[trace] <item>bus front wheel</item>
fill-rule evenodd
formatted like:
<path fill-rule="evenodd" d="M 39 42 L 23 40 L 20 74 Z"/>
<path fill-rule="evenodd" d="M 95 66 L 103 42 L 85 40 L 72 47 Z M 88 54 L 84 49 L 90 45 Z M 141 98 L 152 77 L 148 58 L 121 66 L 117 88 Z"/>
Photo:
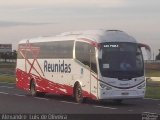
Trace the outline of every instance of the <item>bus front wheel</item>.
<path fill-rule="evenodd" d="M 74 98 L 76 102 L 80 103 L 84 102 L 83 101 L 82 88 L 81 87 L 79 83 L 75 85 L 74 92 Z"/>

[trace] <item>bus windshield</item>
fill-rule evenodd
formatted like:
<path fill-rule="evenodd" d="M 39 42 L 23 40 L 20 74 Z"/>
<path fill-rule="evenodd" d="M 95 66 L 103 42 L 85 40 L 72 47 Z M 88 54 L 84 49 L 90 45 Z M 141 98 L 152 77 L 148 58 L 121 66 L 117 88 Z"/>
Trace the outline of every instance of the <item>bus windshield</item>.
<path fill-rule="evenodd" d="M 136 43 L 122 42 L 106 42 L 108 43 L 103 43 L 101 44 L 102 48 L 102 56 L 100 60 L 99 58 L 100 70 L 103 77 L 108 77 L 122 79 L 129 79 L 142 76 L 144 75 L 144 64 L 143 59 L 142 52 L 140 48 Z"/>

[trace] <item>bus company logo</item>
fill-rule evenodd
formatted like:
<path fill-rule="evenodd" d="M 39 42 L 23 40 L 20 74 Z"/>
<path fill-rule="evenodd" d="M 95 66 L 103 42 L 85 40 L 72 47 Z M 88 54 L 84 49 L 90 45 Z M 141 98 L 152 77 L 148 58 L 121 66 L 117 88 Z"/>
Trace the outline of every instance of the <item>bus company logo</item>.
<path fill-rule="evenodd" d="M 54 72 L 67 73 L 71 73 L 71 64 L 66 64 L 64 61 L 64 59 L 61 63 L 60 59 L 58 64 L 56 63 L 49 63 L 46 59 L 44 62 L 44 72 Z"/>

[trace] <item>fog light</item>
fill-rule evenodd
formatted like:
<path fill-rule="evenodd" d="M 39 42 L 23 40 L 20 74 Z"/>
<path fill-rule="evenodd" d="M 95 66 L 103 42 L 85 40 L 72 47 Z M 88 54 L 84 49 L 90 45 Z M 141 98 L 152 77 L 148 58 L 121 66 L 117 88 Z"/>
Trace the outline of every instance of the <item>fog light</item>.
<path fill-rule="evenodd" d="M 105 84 L 101 83 L 100 84 L 101 88 L 105 88 L 107 86 Z"/>
<path fill-rule="evenodd" d="M 102 89 L 106 88 L 106 90 L 109 90 L 113 88 L 103 83 L 100 83 L 100 85 Z"/>
<path fill-rule="evenodd" d="M 141 89 L 145 87 L 145 83 L 142 83 L 141 85 L 136 88 Z"/>
<path fill-rule="evenodd" d="M 106 85 L 106 90 L 111 90 L 112 88 L 113 87 L 107 86 Z"/>

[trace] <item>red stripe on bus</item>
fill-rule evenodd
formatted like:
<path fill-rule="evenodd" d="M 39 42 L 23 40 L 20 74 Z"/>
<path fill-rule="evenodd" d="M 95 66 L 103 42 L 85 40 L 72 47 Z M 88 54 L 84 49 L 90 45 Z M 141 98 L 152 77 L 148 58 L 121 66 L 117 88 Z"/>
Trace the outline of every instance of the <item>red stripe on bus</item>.
<path fill-rule="evenodd" d="M 101 47 L 99 43 L 96 42 L 86 38 L 78 38 L 78 40 L 81 40 L 86 42 L 92 45 L 98 49 L 100 49 L 100 47 Z"/>
<path fill-rule="evenodd" d="M 40 92 L 44 92 L 48 93 L 59 94 L 69 95 L 73 95 L 73 88 L 72 86 L 56 83 L 53 82 L 45 78 L 43 78 L 33 74 L 29 74 L 24 71 L 23 71 L 19 69 L 16 70 L 17 84 L 16 82 L 17 87 L 28 91 L 30 90 L 30 80 L 33 78 L 35 80 L 36 84 L 36 90 Z M 91 94 L 88 92 L 83 90 L 83 97 L 89 97 L 93 99 L 97 99 L 97 97 L 95 95 Z"/>

